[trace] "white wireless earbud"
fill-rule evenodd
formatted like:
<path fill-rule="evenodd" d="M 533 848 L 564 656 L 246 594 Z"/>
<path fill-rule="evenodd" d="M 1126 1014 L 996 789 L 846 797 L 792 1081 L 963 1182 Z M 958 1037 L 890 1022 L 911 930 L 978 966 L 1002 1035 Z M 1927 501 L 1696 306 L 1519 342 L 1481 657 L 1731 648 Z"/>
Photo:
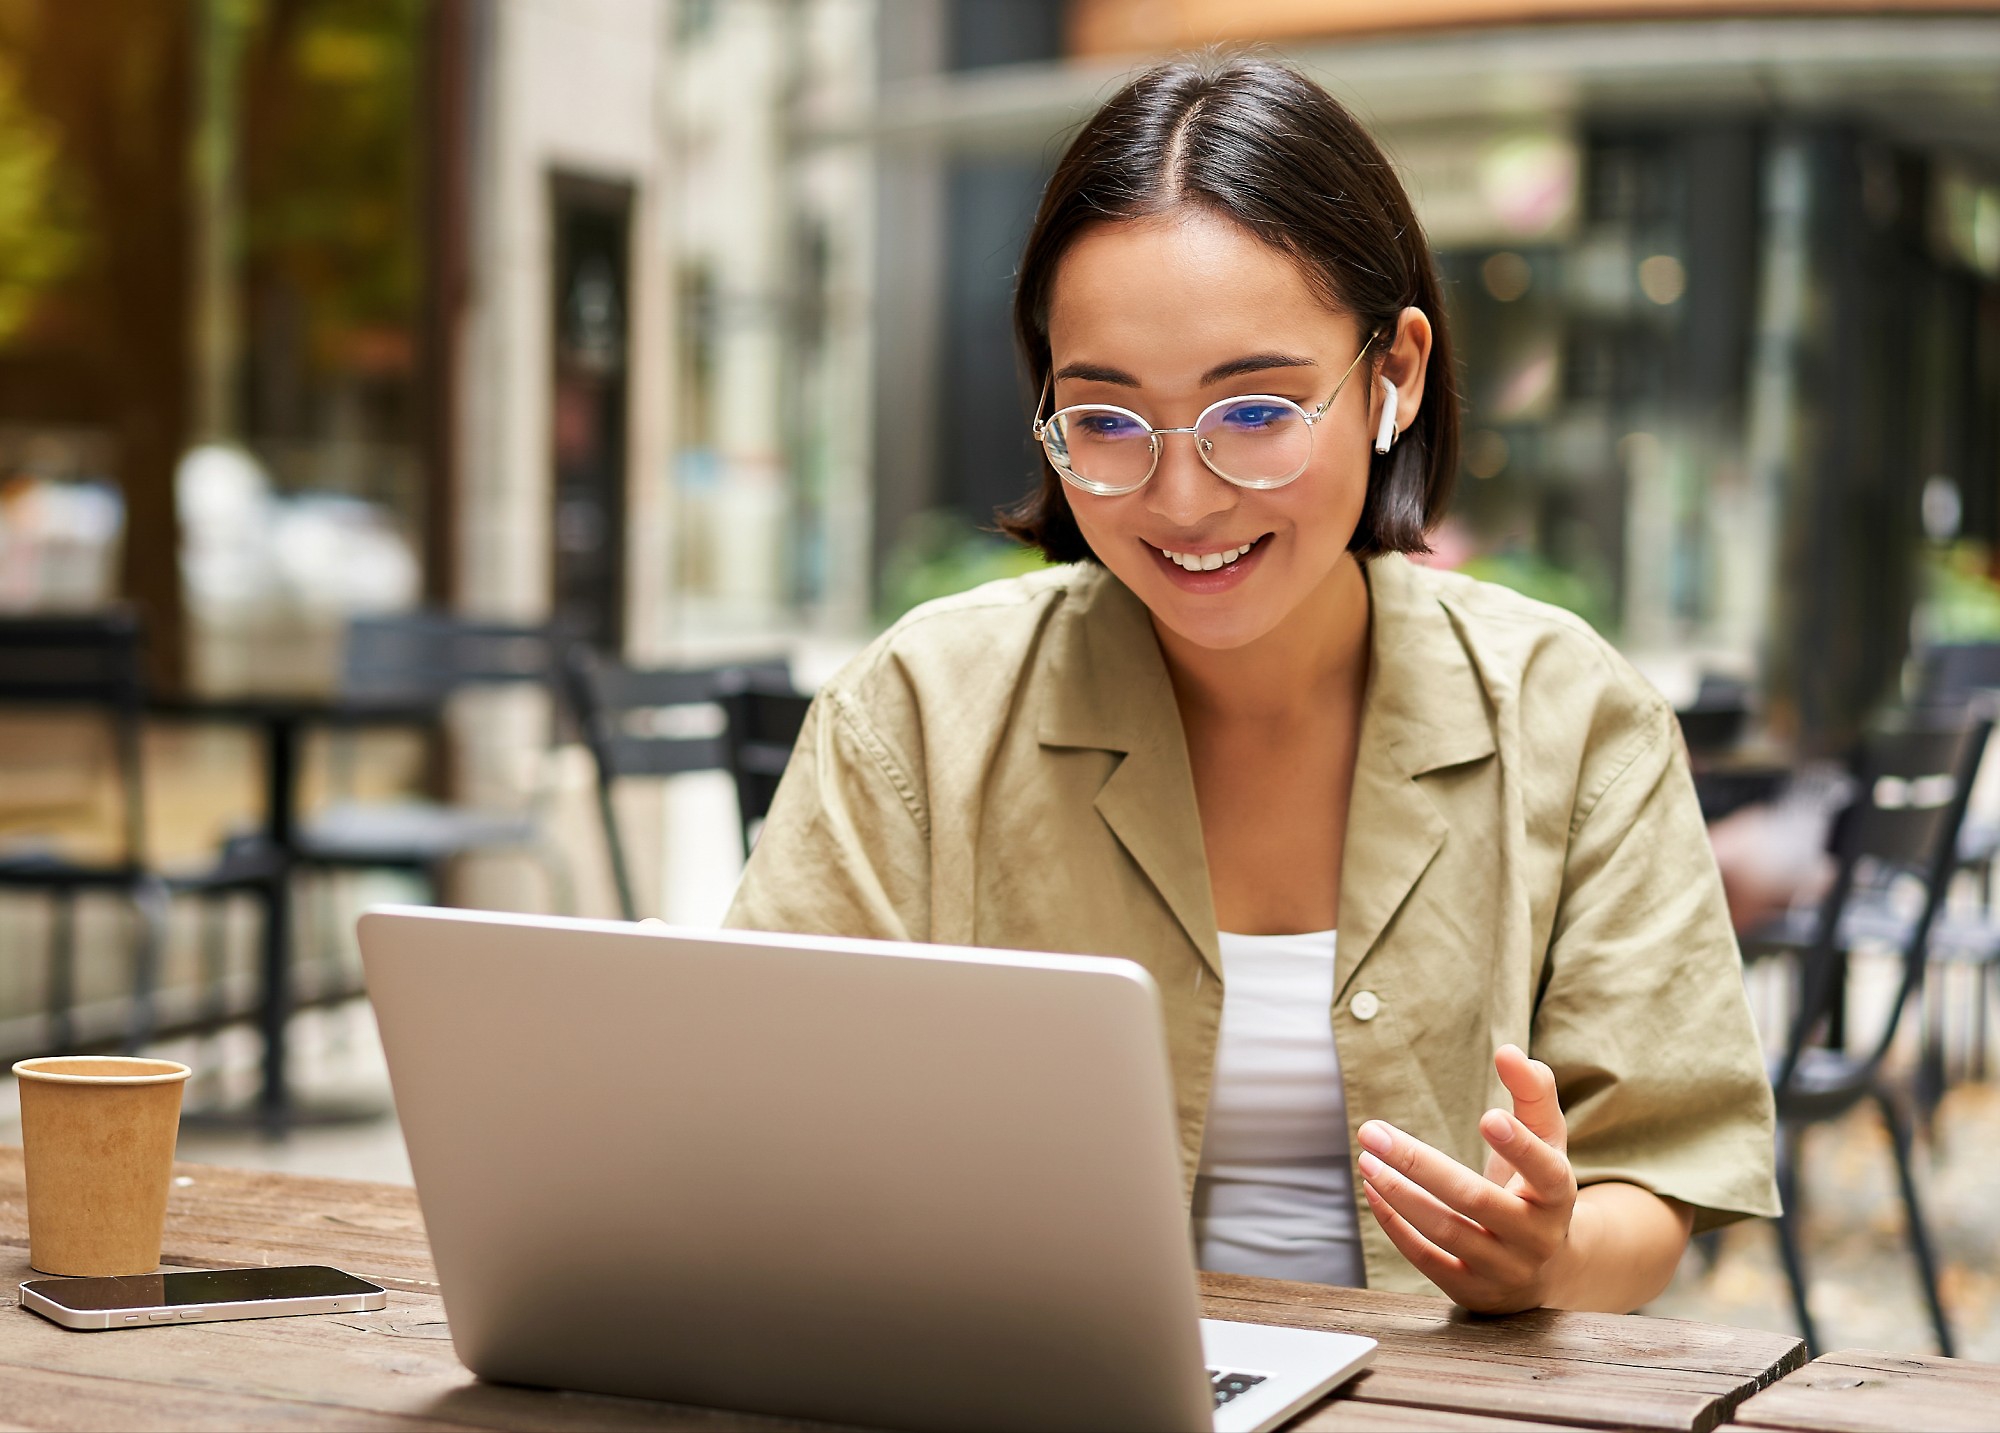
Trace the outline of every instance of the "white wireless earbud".
<path fill-rule="evenodd" d="M 1398 408 L 1398 388 L 1386 375 L 1379 379 L 1385 393 L 1380 423 L 1374 443 L 1375 454 L 1388 454 L 1397 435 L 1396 421 Z"/>

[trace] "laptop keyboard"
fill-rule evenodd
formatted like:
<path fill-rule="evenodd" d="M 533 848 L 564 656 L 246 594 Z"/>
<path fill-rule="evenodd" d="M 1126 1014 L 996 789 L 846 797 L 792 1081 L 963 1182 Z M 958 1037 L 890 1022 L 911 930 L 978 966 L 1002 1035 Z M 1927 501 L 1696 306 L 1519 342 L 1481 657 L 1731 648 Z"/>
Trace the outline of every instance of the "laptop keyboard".
<path fill-rule="evenodd" d="M 1215 1406 L 1219 1408 L 1266 1380 L 1266 1376 L 1252 1373 L 1229 1371 L 1212 1368 L 1207 1370 L 1210 1376 Z"/>

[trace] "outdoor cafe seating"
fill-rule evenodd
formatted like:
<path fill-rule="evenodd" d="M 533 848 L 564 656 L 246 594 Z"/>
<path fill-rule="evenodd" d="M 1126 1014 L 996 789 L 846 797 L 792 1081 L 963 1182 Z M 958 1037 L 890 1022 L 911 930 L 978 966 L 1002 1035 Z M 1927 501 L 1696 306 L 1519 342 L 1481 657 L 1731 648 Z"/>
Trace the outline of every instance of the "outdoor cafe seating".
<path fill-rule="evenodd" d="M 1802 909 L 1745 939 L 1746 961 L 1787 954 L 1797 962 L 1797 994 L 1782 1055 L 1772 1064 L 1779 1124 L 1779 1183 L 1785 1209 L 1776 1224 L 1796 1315 L 1810 1347 L 1817 1347 L 1802 1242 L 1801 1135 L 1806 1127 L 1836 1119 L 1862 1103 L 1872 1103 L 1885 1123 L 1903 1205 L 1904 1227 L 1940 1351 L 1950 1356 L 1954 1344 L 1938 1292 L 1936 1264 L 1911 1165 L 1911 1123 L 1903 1094 L 1890 1086 L 1884 1067 L 1906 1008 L 1922 985 L 1929 957 L 1929 941 L 1957 867 L 1958 840 L 1971 789 L 1991 731 L 1991 717 L 1963 712 L 1871 733 L 1860 750 L 1848 803 L 1835 816 L 1828 844 L 1836 873 L 1816 908 Z M 1900 978 L 1878 1030 L 1855 1041 L 1845 1019 L 1849 950 L 1869 938 L 1888 945 L 1901 964 Z M 1892 881 L 1915 882 L 1898 908 L 1890 908 Z"/>
<path fill-rule="evenodd" d="M 518 852 L 533 860 L 548 881 L 550 901 L 559 910 L 574 906 L 573 879 L 566 854 L 546 831 L 546 792 L 536 791 L 533 810 L 493 810 L 440 800 L 429 794 L 447 787 L 445 717 L 450 702 L 467 691 L 538 687 L 545 697 L 553 697 L 558 638 L 546 627 L 469 619 L 435 612 L 356 617 L 346 627 L 338 696 L 342 706 L 356 712 L 383 706 L 427 714 L 418 731 L 426 752 L 419 793 L 388 800 L 363 800 L 351 794 L 357 758 L 354 726 L 336 729 L 331 757 L 335 798 L 301 825 L 298 861 L 314 871 L 374 868 L 404 869 L 424 878 L 434 895 L 441 896 L 448 863 L 473 855 Z M 560 704 L 549 699 L 544 746 L 556 741 Z"/>
<path fill-rule="evenodd" d="M 802 722 L 808 699 L 794 690 L 788 662 L 772 661 L 700 667 L 648 668 L 634 666 L 583 646 L 571 647 L 565 666 L 568 698 L 595 765 L 597 803 L 621 912 L 628 921 L 641 915 L 628 848 L 613 796 L 620 783 L 635 778 L 661 779 L 701 771 L 729 771 L 737 791 L 743 848 L 747 855 L 755 826 L 765 813 Z"/>
<path fill-rule="evenodd" d="M 54 714 L 100 733 L 112 754 L 115 845 L 108 854 L 71 855 L 56 839 L 16 840 L 0 850 L 0 887 L 35 894 L 50 906 L 42 1010 L 0 1021 L 0 1041 L 13 1056 L 135 1048 L 157 1038 L 252 1022 L 265 1040 L 263 1086 L 253 1118 L 271 1133 L 283 1133 L 294 1115 L 287 1077 L 287 1024 L 299 1009 L 355 999 L 359 979 L 341 962 L 305 958 L 317 943 L 347 941 L 338 899 L 294 905 L 295 882 L 327 883 L 344 873 L 380 868 L 417 875 L 436 899 L 447 899 L 450 863 L 487 854 L 527 854 L 545 870 L 548 902 L 561 912 L 576 908 L 570 858 L 548 829 L 545 793 L 524 813 L 442 803 L 432 793 L 448 785 L 446 710 L 453 696 L 476 687 L 536 688 L 547 705 L 546 746 L 581 736 L 595 759 L 602 829 L 622 911 L 640 913 L 610 792 L 622 780 L 708 771 L 727 774 L 740 798 L 744 849 L 769 802 L 808 703 L 782 661 L 641 670 L 561 640 L 547 629 L 426 613 L 355 619 L 348 628 L 338 689 L 324 697 L 290 694 L 154 698 L 145 686 L 143 630 L 128 612 L 79 617 L 0 619 L 0 718 Z M 263 815 L 240 823 L 199 866 L 166 868 L 148 855 L 144 729 L 149 721 L 247 726 L 263 738 Z M 129 910 L 130 940 L 117 999 L 82 999 L 77 989 L 77 899 L 91 892 L 113 895 Z M 386 801 L 353 796 L 361 733 L 385 726 L 415 731 L 428 756 L 418 791 Z M 177 901 L 200 908 L 201 934 L 194 980 L 160 989 L 160 971 Z M 255 989 L 228 978 L 229 905 L 245 898 L 256 908 L 260 955 Z M 309 735 L 326 732 L 333 799 L 316 811 L 299 810 Z"/>
<path fill-rule="evenodd" d="M 113 1041 L 134 1050 L 157 1031 L 154 997 L 158 963 L 167 937 L 167 888 L 147 859 L 141 733 L 144 700 L 142 636 L 136 620 L 124 612 L 105 615 L 11 620 L 0 624 L 0 713 L 85 713 L 111 749 L 115 780 L 115 849 L 102 857 L 71 855 L 56 841 L 40 840 L 0 851 L 0 887 L 38 892 L 49 900 L 51 915 L 45 981 L 46 1038 L 37 1030 L 33 1047 L 73 1048 L 80 1039 Z M 116 1012 L 78 1010 L 75 979 L 77 960 L 76 902 L 80 894 L 95 891 L 117 896 L 132 912 L 127 999 Z"/>

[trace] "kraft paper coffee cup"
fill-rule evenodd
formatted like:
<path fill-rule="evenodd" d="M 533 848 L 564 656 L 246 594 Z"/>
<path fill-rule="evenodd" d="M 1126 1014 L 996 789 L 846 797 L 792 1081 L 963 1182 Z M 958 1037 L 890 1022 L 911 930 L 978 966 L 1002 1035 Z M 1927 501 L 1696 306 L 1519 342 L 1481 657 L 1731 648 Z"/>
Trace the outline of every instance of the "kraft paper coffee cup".
<path fill-rule="evenodd" d="M 20 1061 L 11 1067 L 19 1080 L 32 1268 L 47 1274 L 69 1276 L 124 1276 L 158 1269 L 184 1080 L 192 1073 L 187 1065 L 163 1060 L 114 1057 L 49 1057 Z"/>

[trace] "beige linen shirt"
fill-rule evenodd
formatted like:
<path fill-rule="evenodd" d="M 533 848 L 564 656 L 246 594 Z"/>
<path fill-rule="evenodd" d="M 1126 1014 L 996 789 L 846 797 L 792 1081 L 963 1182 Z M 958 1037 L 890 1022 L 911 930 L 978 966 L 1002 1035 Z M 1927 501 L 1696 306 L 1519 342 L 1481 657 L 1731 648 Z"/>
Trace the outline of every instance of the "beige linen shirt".
<path fill-rule="evenodd" d="M 1737 950 L 1671 709 L 1609 645 L 1574 617 L 1500 588 L 1389 557 L 1369 561 L 1371 669 L 1344 846 L 1332 1025 L 1345 1087 L 1350 1149 L 1360 1122 L 1382 1118 L 1477 1169 L 1488 1153 L 1476 1126 L 1485 1108 L 1511 1104 L 1490 1063 L 1496 1046 L 1513 1041 L 1554 1069 L 1578 1181 L 1625 1180 L 1696 1206 L 1696 1228 L 1774 1212 L 1772 1100 L 1740 977 Z M 916 609 L 874 643 L 819 694 L 727 920 L 734 927 L 1129 957 L 1150 970 L 1162 993 L 1189 1196 L 1201 1151 L 1223 994 L 1217 930 L 1189 759 L 1165 663 L 1144 604 L 1100 566 L 1079 564 L 994 584 Z M 1357 1212 L 1369 1285 L 1434 1293 L 1358 1202 Z"/>

